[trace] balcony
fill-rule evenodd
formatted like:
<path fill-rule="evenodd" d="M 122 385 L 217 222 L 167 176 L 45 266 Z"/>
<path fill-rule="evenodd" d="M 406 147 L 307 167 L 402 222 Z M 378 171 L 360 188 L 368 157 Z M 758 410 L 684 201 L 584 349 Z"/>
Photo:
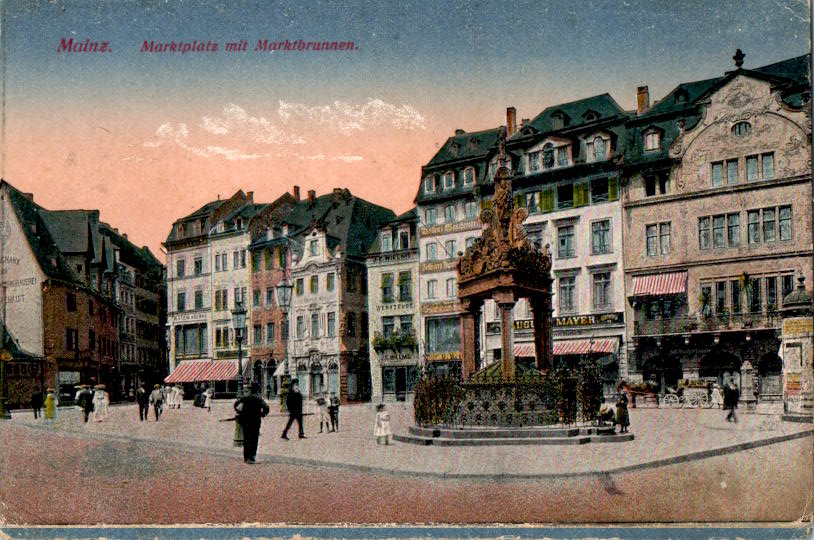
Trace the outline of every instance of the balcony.
<path fill-rule="evenodd" d="M 744 331 L 748 330 L 779 329 L 781 325 L 781 317 L 778 311 L 729 314 L 725 313 L 706 316 L 690 316 L 649 320 L 634 321 L 634 335 L 639 336 L 650 336 L 704 332 Z"/>

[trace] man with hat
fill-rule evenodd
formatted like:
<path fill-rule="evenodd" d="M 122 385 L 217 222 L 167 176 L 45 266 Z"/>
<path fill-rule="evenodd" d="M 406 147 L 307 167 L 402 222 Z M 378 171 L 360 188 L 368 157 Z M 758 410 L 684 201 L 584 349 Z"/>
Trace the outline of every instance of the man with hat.
<path fill-rule="evenodd" d="M 94 395 L 90 390 L 87 385 L 80 385 L 78 393 L 76 395 L 76 402 L 83 414 L 84 422 L 87 423 L 89 419 L 90 414 L 94 409 Z"/>
<path fill-rule="evenodd" d="M 289 419 L 283 433 L 281 438 L 287 440 L 287 431 L 296 419 L 299 430 L 299 436 L 301 439 L 306 438 L 304 434 L 302 407 L 303 399 L 298 386 L 298 380 L 295 379 L 290 382 L 290 389 L 286 397 L 286 405 L 289 412 Z"/>
<path fill-rule="evenodd" d="M 150 401 L 149 400 L 150 396 L 146 389 L 146 383 L 142 383 L 139 387 L 136 392 L 136 400 L 138 404 L 139 408 L 140 421 L 148 421 L 149 405 Z"/>
<path fill-rule="evenodd" d="M 241 426 L 243 430 L 244 442 L 243 448 L 244 454 L 244 461 L 249 464 L 255 463 L 259 434 L 262 418 L 268 414 L 270 409 L 267 403 L 259 396 L 260 388 L 260 384 L 254 383 L 250 387 L 251 392 L 250 395 L 239 398 L 234 404 L 234 408 L 237 414 L 236 420 Z"/>
<path fill-rule="evenodd" d="M 160 384 L 155 384 L 153 390 L 150 395 L 150 403 L 153 404 L 156 421 L 158 421 L 160 416 L 162 412 L 163 404 L 163 395 Z"/>

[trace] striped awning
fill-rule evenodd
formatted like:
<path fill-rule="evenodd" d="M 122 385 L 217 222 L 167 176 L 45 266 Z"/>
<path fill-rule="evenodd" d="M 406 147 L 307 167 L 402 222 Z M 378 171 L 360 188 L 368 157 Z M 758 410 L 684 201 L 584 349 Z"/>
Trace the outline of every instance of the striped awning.
<path fill-rule="evenodd" d="M 634 276 L 633 281 L 633 290 L 631 296 L 653 296 L 684 293 L 686 289 L 687 272 L 673 272 L 669 273 L 652 274 L 641 276 Z"/>
<path fill-rule="evenodd" d="M 595 339 L 561 340 L 553 342 L 553 354 L 557 356 L 569 355 L 594 354 L 616 354 L 618 347 L 618 340 L 613 338 L 607 339 Z M 514 357 L 535 357 L 535 348 L 533 343 L 523 343 L 514 345 Z"/>
<path fill-rule="evenodd" d="M 185 383 L 215 381 L 228 380 L 234 379 L 238 373 L 238 365 L 237 360 L 189 360 L 181 362 L 171 374 L 165 378 L 165 383 Z"/>

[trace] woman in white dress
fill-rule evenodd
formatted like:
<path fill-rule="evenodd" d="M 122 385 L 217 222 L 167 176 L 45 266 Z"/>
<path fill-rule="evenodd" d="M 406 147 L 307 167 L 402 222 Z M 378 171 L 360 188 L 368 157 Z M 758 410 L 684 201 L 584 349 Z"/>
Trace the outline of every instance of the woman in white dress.
<path fill-rule="evenodd" d="M 386 411 L 384 403 L 377 405 L 377 411 L 374 430 L 374 435 L 377 440 L 377 444 L 381 445 L 382 444 L 389 445 L 392 435 L 390 424 L 390 418 L 389 413 Z"/>
<path fill-rule="evenodd" d="M 210 385 L 204 392 L 204 402 L 203 407 L 207 409 L 211 413 L 212 399 L 213 391 Z"/>
<path fill-rule="evenodd" d="M 715 383 L 711 392 L 711 407 L 722 408 L 723 406 L 723 398 L 721 390 L 718 384 Z"/>
<path fill-rule="evenodd" d="M 105 385 L 101 384 L 96 386 L 93 399 L 95 421 L 100 422 L 107 419 L 108 413 L 109 396 L 105 389 Z"/>

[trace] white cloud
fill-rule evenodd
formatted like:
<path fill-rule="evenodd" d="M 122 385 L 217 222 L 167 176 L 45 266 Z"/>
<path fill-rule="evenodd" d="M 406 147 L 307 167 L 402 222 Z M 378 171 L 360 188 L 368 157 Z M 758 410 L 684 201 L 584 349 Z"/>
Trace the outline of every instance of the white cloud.
<path fill-rule="evenodd" d="M 255 154 L 249 154 L 243 153 L 238 150 L 230 149 L 218 146 L 208 146 L 204 148 L 190 145 L 186 142 L 189 135 L 188 129 L 185 123 L 163 123 L 155 132 L 156 140 L 143 142 L 144 147 L 156 148 L 166 144 L 164 143 L 176 144 L 181 148 L 194 154 L 200 157 L 208 158 L 215 156 L 222 156 L 229 160 L 239 160 L 256 159 L 262 156 Z"/>
<path fill-rule="evenodd" d="M 300 126 L 304 121 L 334 130 L 344 135 L 348 135 L 372 127 L 387 127 L 406 130 L 425 129 L 425 118 L 413 107 L 405 104 L 398 108 L 379 99 L 369 98 L 367 103 L 363 105 L 353 105 L 340 101 L 335 101 L 332 105 L 310 106 L 301 103 L 279 102 L 278 114 L 282 122 L 286 125 Z"/>
<path fill-rule="evenodd" d="M 306 135 L 315 129 L 333 131 L 347 136 L 372 128 L 385 128 L 403 130 L 425 129 L 425 118 L 415 109 L 409 105 L 396 106 L 377 99 L 369 98 L 367 103 L 358 105 L 337 101 L 330 105 L 316 106 L 280 101 L 276 114 L 269 119 L 263 116 L 254 116 L 241 106 L 231 103 L 225 105 L 219 115 L 205 115 L 201 117 L 196 135 L 205 141 L 217 136 L 218 140 L 248 141 L 257 145 L 273 145 L 278 149 L 273 153 L 243 151 L 220 144 L 190 145 L 190 131 L 185 122 L 165 122 L 157 128 L 154 139 L 143 142 L 143 147 L 156 148 L 168 143 L 173 144 L 195 155 L 206 158 L 218 156 L 230 160 L 249 160 L 267 157 L 291 157 L 302 160 L 353 163 L 363 161 L 363 155 L 338 155 L 328 157 L 316 147 L 311 155 L 294 151 L 294 147 L 307 144 Z"/>

